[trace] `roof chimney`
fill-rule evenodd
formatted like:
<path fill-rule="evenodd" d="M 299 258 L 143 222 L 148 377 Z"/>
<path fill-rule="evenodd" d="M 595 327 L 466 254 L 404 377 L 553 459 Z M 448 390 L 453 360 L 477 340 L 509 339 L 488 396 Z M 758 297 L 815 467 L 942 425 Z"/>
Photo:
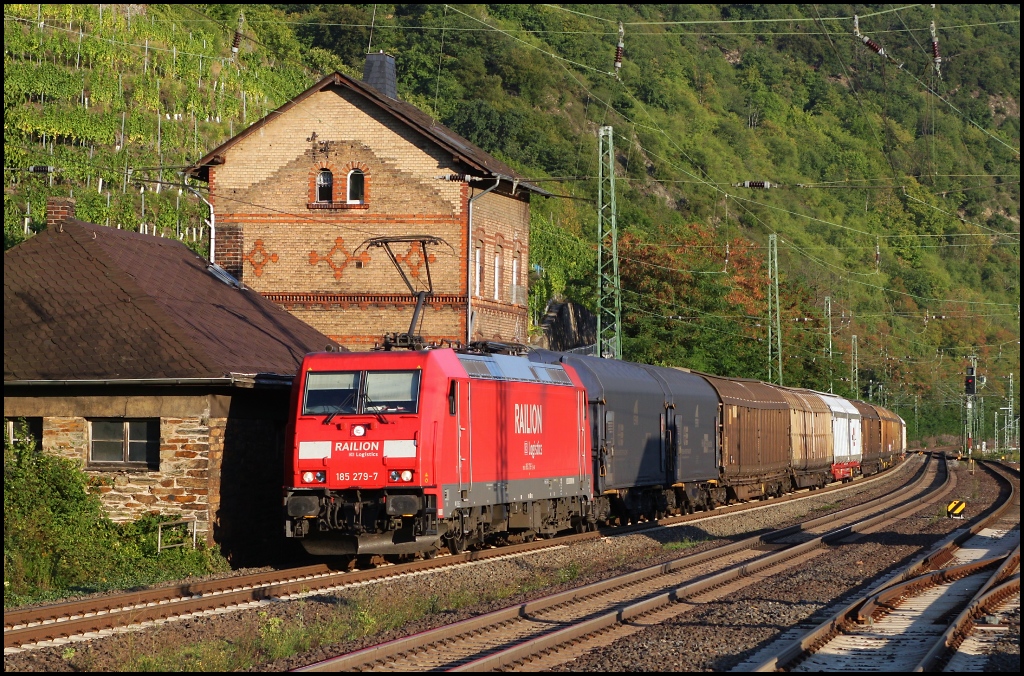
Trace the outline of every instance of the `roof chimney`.
<path fill-rule="evenodd" d="M 48 228 L 54 227 L 62 225 L 66 220 L 75 220 L 75 206 L 76 202 L 73 198 L 61 197 L 48 197 L 46 203 L 46 220 Z"/>
<path fill-rule="evenodd" d="M 386 96 L 393 99 L 397 99 L 396 71 L 394 56 L 381 52 L 367 54 L 364 66 L 363 81 L 373 87 Z"/>

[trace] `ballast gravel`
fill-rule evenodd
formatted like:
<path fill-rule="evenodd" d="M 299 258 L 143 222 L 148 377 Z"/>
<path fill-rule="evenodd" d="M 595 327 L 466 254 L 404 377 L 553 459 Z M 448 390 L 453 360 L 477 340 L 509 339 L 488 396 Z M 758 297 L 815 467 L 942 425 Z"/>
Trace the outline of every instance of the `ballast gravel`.
<path fill-rule="evenodd" d="M 915 456 L 880 480 L 836 493 L 811 494 L 808 498 L 720 516 L 680 526 L 606 538 L 517 557 L 471 564 L 308 597 L 303 600 L 268 602 L 254 608 L 186 619 L 90 641 L 40 648 L 4 656 L 5 671 L 125 670 L 145 656 L 191 652 L 196 643 L 222 641 L 231 644 L 271 627 L 286 627 L 328 617 L 339 608 L 389 607 L 399 599 L 451 600 L 459 595 L 480 601 L 451 610 L 442 602 L 423 617 L 386 630 L 373 631 L 362 638 L 313 648 L 309 651 L 255 665 L 256 670 L 278 671 L 294 668 L 405 635 L 432 628 L 705 549 L 750 534 L 795 523 L 809 515 L 818 516 L 844 509 L 890 492 L 911 480 L 922 459 Z M 860 545 L 860 553 L 828 560 L 827 566 L 771 581 L 748 599 L 713 604 L 631 637 L 626 645 L 595 651 L 582 660 L 566 665 L 565 670 L 647 670 L 680 669 L 716 670 L 727 668 L 780 630 L 805 618 L 840 592 L 859 584 L 909 558 L 952 528 L 946 519 L 922 519 L 905 523 L 904 530 Z M 995 482 L 979 472 L 978 492 L 995 494 Z M 203 664 L 181 662 L 180 669 L 204 669 Z M 686 551 L 678 551 L 672 543 L 685 543 Z M 985 500 L 975 497 L 972 504 L 980 506 Z"/>

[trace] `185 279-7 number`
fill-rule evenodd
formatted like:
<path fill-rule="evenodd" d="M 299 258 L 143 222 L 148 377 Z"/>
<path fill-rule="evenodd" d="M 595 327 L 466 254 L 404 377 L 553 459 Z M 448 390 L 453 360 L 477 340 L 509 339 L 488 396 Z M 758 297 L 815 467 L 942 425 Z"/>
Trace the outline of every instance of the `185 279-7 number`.
<path fill-rule="evenodd" d="M 341 472 L 336 475 L 336 481 L 374 481 L 378 478 L 379 472 Z"/>

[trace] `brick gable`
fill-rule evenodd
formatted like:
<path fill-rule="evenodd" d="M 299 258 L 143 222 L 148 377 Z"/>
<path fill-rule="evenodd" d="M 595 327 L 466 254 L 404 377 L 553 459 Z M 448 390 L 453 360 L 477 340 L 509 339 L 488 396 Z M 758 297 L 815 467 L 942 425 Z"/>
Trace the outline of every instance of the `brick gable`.
<path fill-rule="evenodd" d="M 392 263 L 380 249 L 367 250 L 363 243 L 372 237 L 428 234 L 448 244 L 429 248 L 428 255 L 434 292 L 422 317 L 421 333 L 429 340 L 465 340 L 469 265 L 468 200 L 491 182 L 444 179 L 452 175 L 466 176 L 463 155 L 487 155 L 469 145 L 457 155 L 437 141 L 438 130 L 413 124 L 358 88 L 330 85 L 314 88 L 212 153 L 217 159 L 202 167 L 209 179 L 218 228 L 218 261 L 261 294 L 348 348 L 368 349 L 386 332 L 407 330 L 415 302 Z M 483 242 L 486 292 L 472 300 L 475 317 L 474 339 L 526 341 L 525 285 L 529 238 L 529 194 L 508 182 L 474 204 L 474 227 Z M 414 284 L 425 290 L 424 261 L 414 245 L 396 247 L 395 255 Z M 364 203 L 347 205 L 346 180 L 352 169 L 364 172 Z M 334 185 L 331 203 L 316 199 L 316 178 L 321 170 L 332 171 Z M 494 256 L 500 246 L 498 298 L 494 296 Z M 512 280 L 513 268 L 521 279 Z"/>

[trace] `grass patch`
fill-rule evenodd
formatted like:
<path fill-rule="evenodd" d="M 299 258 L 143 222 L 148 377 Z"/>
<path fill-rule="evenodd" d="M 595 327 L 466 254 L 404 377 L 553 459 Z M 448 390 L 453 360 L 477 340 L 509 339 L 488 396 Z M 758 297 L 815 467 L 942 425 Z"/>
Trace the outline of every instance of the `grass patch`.
<path fill-rule="evenodd" d="M 819 512 L 832 510 L 838 508 L 841 504 L 837 502 L 832 502 L 830 503 L 826 503 L 816 507 L 812 508 L 811 511 L 815 512 Z"/>
<path fill-rule="evenodd" d="M 706 540 L 698 539 L 684 538 L 683 540 L 664 543 L 662 548 L 667 551 L 683 551 L 697 546 Z"/>

